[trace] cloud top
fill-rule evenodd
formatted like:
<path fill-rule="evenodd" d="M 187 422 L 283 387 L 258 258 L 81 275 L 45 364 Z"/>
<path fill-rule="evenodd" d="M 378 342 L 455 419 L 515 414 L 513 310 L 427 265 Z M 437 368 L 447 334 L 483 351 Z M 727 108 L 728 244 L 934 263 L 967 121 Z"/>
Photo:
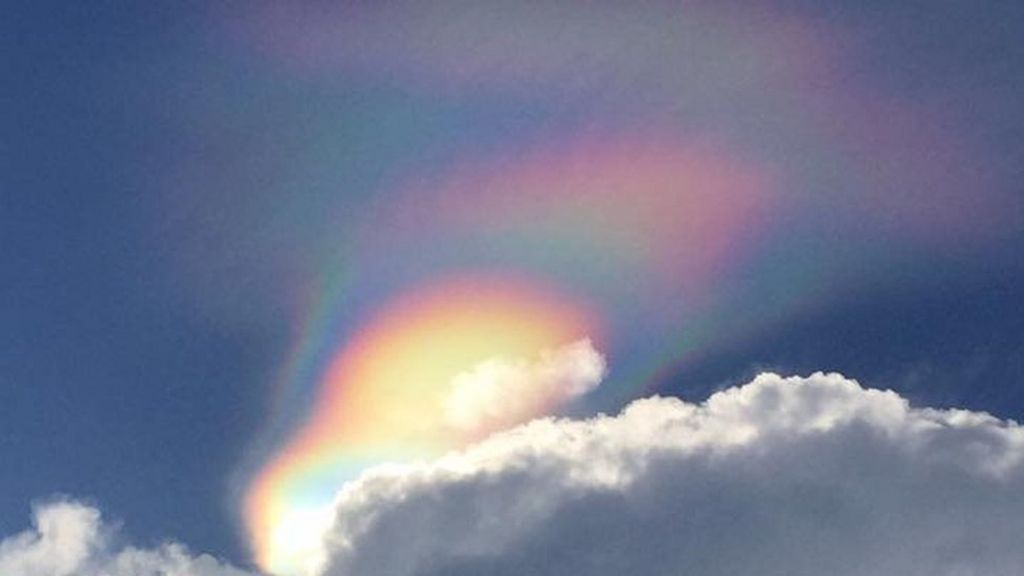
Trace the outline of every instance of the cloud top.
<path fill-rule="evenodd" d="M 381 467 L 341 491 L 317 574 L 324 576 L 363 575 L 566 574 L 819 575 L 1014 575 L 1024 563 L 1024 498 L 1024 428 L 985 414 L 914 408 L 893 392 L 866 389 L 838 374 L 816 374 L 803 379 L 764 374 L 745 386 L 721 391 L 699 405 L 665 397 L 635 401 L 620 414 L 581 421 L 543 419 L 495 436 L 463 452 L 419 465 Z"/>
<path fill-rule="evenodd" d="M 867 389 L 841 375 L 817 373 L 803 378 L 763 374 L 744 386 L 723 390 L 699 404 L 659 396 L 633 402 L 616 416 L 602 415 L 585 420 L 543 418 L 493 436 L 464 450 L 428 462 L 374 467 L 338 492 L 331 522 L 305 576 L 396 576 L 647 575 L 875 576 L 1017 576 L 1024 561 L 1024 429 L 1017 423 L 970 411 L 915 408 L 895 392 Z M 0 540 L 0 573 L 4 576 L 252 576 L 210 556 L 193 554 L 173 542 L 149 549 L 118 546 L 116 531 L 94 507 L 68 500 L 54 500 L 34 507 L 32 528 Z M 582 366 L 604 370 L 587 345 L 578 344 L 535 364 L 516 364 L 526 376 Z"/>

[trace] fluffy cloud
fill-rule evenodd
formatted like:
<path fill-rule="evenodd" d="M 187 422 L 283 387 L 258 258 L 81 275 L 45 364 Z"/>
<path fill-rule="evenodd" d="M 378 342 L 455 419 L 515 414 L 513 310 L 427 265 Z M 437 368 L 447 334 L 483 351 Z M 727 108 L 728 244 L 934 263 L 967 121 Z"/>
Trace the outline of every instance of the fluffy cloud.
<path fill-rule="evenodd" d="M 701 576 L 747 574 L 798 576 L 899 574 L 905 576 L 1012 575 L 1024 564 L 1024 427 L 980 413 L 912 408 L 896 393 L 865 389 L 836 374 L 787 379 L 766 373 L 747 385 L 717 393 L 699 406 L 668 397 L 636 401 L 615 417 L 602 416 L 583 421 L 541 419 L 434 462 L 373 469 L 338 494 L 334 527 L 326 534 L 319 572 L 323 576 L 362 576 L 632 574 Z"/>
<path fill-rule="evenodd" d="M 250 576 L 246 572 L 226 565 L 207 555 L 192 556 L 180 544 L 168 543 L 154 549 L 123 548 L 116 550 L 112 549 L 113 529 L 103 523 L 100 512 L 94 508 L 74 501 L 58 500 L 34 507 L 32 529 L 0 540 L 0 573 L 4 576 Z"/>
<path fill-rule="evenodd" d="M 636 401 L 617 416 L 600 416 L 587 420 L 542 419 L 496 435 L 468 449 L 431 462 L 377 467 L 342 489 L 313 574 L 320 576 L 370 576 L 628 574 L 661 575 L 863 576 L 881 574 L 908 576 L 1007 576 L 1020 574 L 1024 551 L 1024 427 L 983 414 L 959 410 L 915 409 L 894 392 L 865 389 L 836 373 L 789 379 L 766 373 L 745 386 L 719 392 L 700 405 L 666 397 Z M 74 501 L 57 500 L 34 507 L 32 529 L 0 540 L 0 576 L 253 576 L 207 555 L 193 555 L 174 542 L 151 549 L 116 547 L 116 532 L 95 508 Z"/>
<path fill-rule="evenodd" d="M 535 361 L 498 359 L 488 360 L 454 378 L 452 391 L 443 407 L 446 424 L 459 429 L 476 430 L 483 427 L 502 428 L 524 420 L 545 406 L 558 405 L 587 393 L 598 385 L 606 373 L 606 362 L 589 340 L 581 340 L 553 350 L 544 350 Z"/>

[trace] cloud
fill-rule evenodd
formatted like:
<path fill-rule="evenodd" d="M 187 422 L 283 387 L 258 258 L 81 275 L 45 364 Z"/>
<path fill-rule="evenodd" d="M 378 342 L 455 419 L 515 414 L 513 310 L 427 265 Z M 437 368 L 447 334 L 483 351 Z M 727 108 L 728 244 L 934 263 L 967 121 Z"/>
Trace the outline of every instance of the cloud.
<path fill-rule="evenodd" d="M 578 397 L 596 388 L 606 374 L 606 362 L 589 340 L 585 339 L 555 349 L 542 351 L 534 361 L 497 358 L 485 361 L 455 377 L 452 383 L 452 391 L 446 399 L 443 407 L 445 423 L 454 428 L 473 431 L 485 427 L 500 429 L 528 419 L 529 414 L 538 414 L 538 407 L 558 405 Z"/>
<path fill-rule="evenodd" d="M 323 576 L 363 576 L 631 574 L 704 576 L 746 574 L 799 576 L 899 574 L 905 576 L 1016 575 L 1024 564 L 1024 428 L 981 413 L 912 408 L 896 393 L 866 389 L 840 375 L 819 373 L 803 379 L 764 374 L 745 386 L 721 391 L 699 405 L 665 397 L 634 401 L 621 414 L 580 421 L 543 419 L 497 435 L 465 451 L 426 463 L 375 468 L 341 491 L 336 501 L 334 526 L 326 535 L 317 573 Z"/>
<path fill-rule="evenodd" d="M 397 1 L 385 4 L 245 3 L 245 10 L 228 10 L 218 19 L 231 37 L 262 58 L 297 71 L 334 77 L 339 73 L 370 74 L 404 86 L 425 87 L 428 94 L 457 94 L 460 101 L 477 93 L 544 102 L 589 126 L 620 125 L 625 114 L 637 128 L 701 133 L 735 142 L 751 153 L 783 168 L 788 180 L 787 193 L 817 204 L 827 199 L 831 214 L 856 215 L 845 227 L 835 226 L 845 245 L 867 224 L 927 241 L 956 242 L 979 238 L 1017 224 L 1006 208 L 1017 204 L 980 150 L 956 127 L 961 114 L 949 99 L 928 100 L 864 73 L 857 62 L 877 56 L 879 49 L 838 13 L 824 19 L 814 8 L 799 9 L 785 2 L 761 2 L 756 10 L 740 10 L 723 2 L 596 2 L 579 11 L 572 2 L 509 3 Z M 923 82 L 931 81 L 927 59 L 912 70 Z M 893 33 L 886 24 L 875 21 L 880 32 Z"/>
<path fill-rule="evenodd" d="M 179 543 L 166 543 L 154 549 L 143 549 L 128 547 L 113 549 L 115 530 L 103 522 L 100 512 L 95 508 L 71 500 L 55 500 L 35 507 L 33 511 L 33 527 L 19 534 L 0 540 L 0 573 L 4 576 L 251 576 L 245 571 L 231 567 L 208 555 L 193 556 Z"/>
<path fill-rule="evenodd" d="M 467 449 L 430 462 L 376 467 L 341 489 L 312 576 L 608 575 L 664 575 L 861 576 L 884 574 L 907 576 L 1011 576 L 1024 564 L 1024 427 L 983 413 L 915 408 L 894 392 L 866 389 L 839 374 L 817 374 L 804 378 L 763 374 L 745 386 L 723 390 L 699 405 L 660 396 L 633 402 L 621 414 L 584 420 L 542 419 L 496 435 Z M 117 530 L 92 506 L 60 498 L 34 507 L 32 528 L 0 541 L 0 573 L 4 576 L 253 576 L 207 555 L 194 555 L 175 542 L 147 549 L 119 546 Z M 546 358 L 555 366 L 587 365 L 604 370 L 588 343 L 578 343 Z"/>

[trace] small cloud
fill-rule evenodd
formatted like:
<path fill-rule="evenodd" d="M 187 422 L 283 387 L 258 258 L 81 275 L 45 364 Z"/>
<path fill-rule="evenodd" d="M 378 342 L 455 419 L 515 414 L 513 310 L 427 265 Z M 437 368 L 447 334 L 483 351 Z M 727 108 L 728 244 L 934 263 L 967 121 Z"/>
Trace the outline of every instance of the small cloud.
<path fill-rule="evenodd" d="M 0 575 L 7 576 L 254 576 L 247 572 L 227 565 L 208 555 L 193 556 L 179 543 L 167 543 L 153 549 L 124 548 L 112 549 L 113 528 L 103 522 L 100 511 L 79 502 L 68 500 L 54 500 L 33 508 L 33 528 L 0 540 Z"/>
<path fill-rule="evenodd" d="M 446 398 L 443 407 L 445 424 L 464 431 L 479 431 L 483 429 L 498 429 L 522 422 L 539 413 L 538 408 L 552 408 L 579 397 L 597 387 L 606 373 L 606 361 L 587 338 L 555 349 L 542 351 L 534 360 L 496 358 L 485 361 L 453 378 L 451 394 Z"/>

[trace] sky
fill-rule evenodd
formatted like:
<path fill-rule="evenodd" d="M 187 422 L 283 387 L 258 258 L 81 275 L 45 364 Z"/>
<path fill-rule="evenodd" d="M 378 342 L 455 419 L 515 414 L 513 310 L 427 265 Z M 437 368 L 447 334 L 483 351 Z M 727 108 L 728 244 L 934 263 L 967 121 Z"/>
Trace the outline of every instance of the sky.
<path fill-rule="evenodd" d="M 195 575 L 655 574 L 1012 574 L 1021 563 L 1024 474 L 1024 259 L 1024 103 L 1024 9 L 1010 2 L 922 1 L 458 2 L 14 2 L 0 25 L 0 402 L 0 573 L 6 576 Z"/>

